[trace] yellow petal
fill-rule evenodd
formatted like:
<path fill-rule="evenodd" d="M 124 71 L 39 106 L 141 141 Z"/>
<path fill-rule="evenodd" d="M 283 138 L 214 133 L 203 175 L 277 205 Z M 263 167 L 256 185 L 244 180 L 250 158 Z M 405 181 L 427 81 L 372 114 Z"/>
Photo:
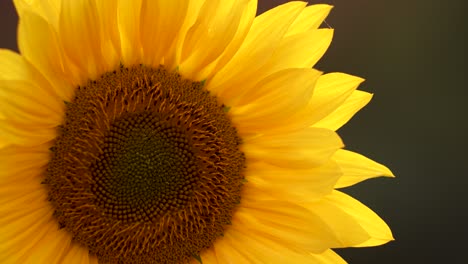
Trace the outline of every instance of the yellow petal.
<path fill-rule="evenodd" d="M 121 54 L 121 49 L 120 34 L 118 24 L 117 11 L 118 5 L 118 1 L 112 0 L 102 0 L 100 1 L 96 1 L 96 5 L 97 13 L 99 16 L 100 30 L 99 34 L 100 40 L 100 51 L 104 60 L 102 63 L 104 64 L 104 70 L 109 71 L 114 69 L 120 64 L 122 55 Z"/>
<path fill-rule="evenodd" d="M 383 165 L 371 160 L 360 154 L 346 150 L 339 150 L 333 155 L 332 159 L 336 161 L 341 168 L 343 175 L 338 181 L 335 188 L 341 188 L 353 185 L 364 180 L 380 176 L 395 177 L 392 173 L 388 168 Z"/>
<path fill-rule="evenodd" d="M 44 255 L 49 254 L 47 257 L 58 256 L 47 249 L 50 245 L 56 253 L 60 251 L 54 243 L 58 240 L 60 240 L 66 236 L 61 236 L 49 235 L 56 232 L 57 226 L 55 221 L 52 217 L 53 210 L 46 201 L 46 191 L 42 189 L 43 187 L 38 180 L 35 180 L 35 190 L 30 190 L 28 187 L 23 190 L 17 190 L 16 192 L 22 194 L 15 199 L 9 194 L 4 192 L 8 189 L 8 185 L 1 184 L 0 191 L 0 199 L 3 203 L 0 207 L 0 252 L 6 255 L 0 258 L 10 260 L 17 259 L 19 263 L 32 263 L 26 260 L 20 261 L 18 259 L 27 258 L 37 259 Z M 8 199 L 8 203 L 3 202 Z"/>
<path fill-rule="evenodd" d="M 321 76 L 318 81 L 313 94 L 312 98 L 309 103 L 309 111 L 311 115 L 308 118 L 314 123 L 326 117 L 338 108 L 353 92 L 364 79 L 343 73 L 330 73 Z"/>
<path fill-rule="evenodd" d="M 247 264 L 252 263 L 248 258 L 248 257 L 242 254 L 242 249 L 235 248 L 234 246 L 229 238 L 223 237 L 218 238 L 213 246 L 214 248 L 214 253 L 216 257 L 217 262 L 213 263 L 226 264 Z M 204 259 L 202 263 L 205 263 Z"/>
<path fill-rule="evenodd" d="M 266 78 L 261 80 L 251 89 L 239 89 L 238 94 L 235 98 L 235 100 L 230 101 L 230 106 L 235 107 L 240 107 L 247 105 L 254 104 L 266 98 L 273 97 L 272 99 L 278 99 L 279 96 L 286 97 L 292 97 L 295 99 L 288 99 L 294 101 L 301 101 L 299 97 L 306 97 L 302 101 L 306 100 L 306 102 L 301 102 L 299 106 L 304 107 L 307 103 L 312 94 L 316 82 L 322 73 L 313 69 L 286 69 L 271 75 Z"/>
<path fill-rule="evenodd" d="M 8 146 L 9 142 L 4 138 L 5 137 L 0 135 L 0 149 L 5 147 Z"/>
<path fill-rule="evenodd" d="M 13 0 L 20 19 L 22 19 L 24 14 L 23 14 L 25 10 L 32 11 L 53 25 L 57 28 L 59 21 L 59 17 L 61 4 L 62 0 Z"/>
<path fill-rule="evenodd" d="M 50 83 L 55 93 L 64 100 L 69 100 L 72 98 L 74 87 L 82 82 L 80 74 L 77 67 L 67 58 L 59 40 L 57 33 L 53 26 L 41 17 L 29 9 L 24 9 L 23 14 L 19 22 L 18 31 L 18 45 L 22 55 L 36 67 L 46 78 Z"/>
<path fill-rule="evenodd" d="M 0 50 L 0 102 L 1 106 L 0 132 L 2 144 L 6 145 L 14 143 L 19 144 L 40 144 L 50 140 L 55 136 L 54 127 L 61 122 L 64 105 L 62 100 L 55 94 L 48 81 L 31 65 L 21 56 L 13 52 L 5 50 Z"/>
<path fill-rule="evenodd" d="M 140 63 L 142 56 L 142 50 L 136 47 L 141 47 L 140 38 L 141 35 L 140 30 L 140 17 L 142 2 L 142 0 L 120 0 L 118 3 L 117 13 L 118 17 L 118 25 L 120 32 L 122 61 L 125 66 L 130 66 L 135 64 Z"/>
<path fill-rule="evenodd" d="M 348 263 L 344 260 L 336 253 L 333 250 L 329 249 L 324 252 L 320 254 L 311 254 L 311 255 L 314 260 L 315 261 L 310 263 L 329 264 L 344 264 Z"/>
<path fill-rule="evenodd" d="M 58 225 L 52 215 L 53 209 L 47 201 L 47 191 L 41 183 L 45 168 L 43 164 L 48 161 L 44 156 L 44 146 L 38 147 L 26 147 L 10 146 L 0 150 L 0 259 L 7 263 L 62 263 L 62 257 L 66 254 L 71 238 L 66 231 L 58 229 Z M 18 164 L 26 164 L 19 167 Z"/>
<path fill-rule="evenodd" d="M 230 241 L 232 247 L 240 249 L 241 253 L 248 259 L 250 263 L 309 263 L 310 255 L 297 252 L 289 248 L 279 241 L 272 239 L 267 236 L 255 234 L 241 227 L 232 226 L 234 227 L 228 229 L 225 235 L 225 239 Z"/>
<path fill-rule="evenodd" d="M 233 38 L 217 61 L 202 71 L 201 75 L 206 75 L 206 79 L 209 79 L 228 63 L 237 52 L 240 47 L 243 43 L 251 27 L 256 15 L 257 7 L 257 0 L 249 0 L 246 7 L 243 11 L 237 30 Z"/>
<path fill-rule="evenodd" d="M 247 83 L 249 83 L 249 78 L 255 79 L 255 74 L 256 70 L 266 63 L 276 49 L 290 25 L 304 8 L 306 4 L 305 2 L 290 2 L 268 11 L 255 18 L 251 28 L 242 45 L 235 55 L 207 84 L 207 88 L 223 98 L 228 98 L 237 93 L 239 87 L 243 87 Z M 249 70 L 247 71 L 239 65 L 248 65 Z"/>
<path fill-rule="evenodd" d="M 71 237 L 69 233 L 64 230 L 58 230 L 58 226 L 53 217 L 48 224 L 52 227 L 47 234 L 34 246 L 27 252 L 27 257 L 25 263 L 48 263 L 55 264 L 68 263 L 62 261 L 63 257 L 68 253 L 69 245 L 71 242 Z M 30 234 L 28 235 L 32 236 L 35 234 Z"/>
<path fill-rule="evenodd" d="M 23 221 L 21 220 L 24 216 L 37 211 L 45 210 L 49 207 L 45 204 L 46 196 L 46 192 L 39 188 L 42 188 L 39 180 L 35 179 L 29 183 L 29 185 L 22 189 L 18 188 L 14 189 L 12 184 L 7 184 L 3 183 L 0 187 L 0 200 L 2 203 L 0 210 L 4 216 L 0 220 L 1 226 L 15 225 L 15 221 Z"/>
<path fill-rule="evenodd" d="M 75 32 L 73 22 L 64 26 L 63 16 L 64 12 L 64 8 L 70 10 L 68 3 L 62 4 L 62 0 L 14 0 L 17 9 L 20 16 L 20 26 L 23 18 L 30 16 L 31 13 L 38 15 L 43 20 L 38 23 L 37 28 L 42 30 L 28 30 L 23 34 L 19 35 L 20 41 L 24 35 L 25 43 L 29 42 L 27 36 L 39 33 L 45 38 L 40 42 L 45 42 L 49 41 L 53 45 L 40 45 L 34 42 L 30 44 L 30 48 L 45 47 L 49 47 L 56 50 L 55 54 L 43 54 L 25 53 L 21 47 L 29 44 L 20 45 L 20 48 L 27 57 L 44 57 L 49 58 L 52 62 L 39 61 L 41 64 L 54 64 L 51 73 L 48 72 L 49 69 L 41 67 L 41 71 L 45 71 L 49 78 L 55 79 L 54 82 L 59 82 L 58 86 L 63 89 L 67 87 L 58 76 L 63 73 L 68 74 L 64 78 L 75 86 L 82 84 L 87 80 L 88 76 L 79 70 L 80 65 L 86 69 L 94 68 L 92 65 L 83 65 L 83 63 L 73 64 L 70 59 L 80 62 L 88 59 L 91 55 L 88 53 L 81 57 L 84 48 L 93 43 L 97 44 L 93 50 L 96 54 L 101 53 L 100 60 L 93 62 L 100 64 L 107 70 L 114 68 L 119 62 L 120 43 L 116 17 L 116 9 L 117 1 L 111 0 L 104 0 L 94 3 L 84 0 L 72 1 L 75 5 L 70 9 L 77 9 L 77 13 L 83 12 L 83 8 L 86 9 L 84 13 L 90 16 L 83 20 L 88 26 L 84 31 L 86 36 L 84 37 L 75 34 L 82 32 L 83 27 L 78 26 Z M 69 25 L 74 32 L 68 33 L 74 36 L 67 35 L 63 41 L 57 33 L 62 32 L 62 28 L 70 29 Z M 76 50 L 76 45 L 70 37 L 77 37 L 80 44 L 80 48 Z M 72 47 L 62 47 L 67 44 L 72 43 Z M 71 51 L 68 55 L 64 54 L 67 50 Z M 93 39 L 88 41 L 90 34 Z M 93 38 L 99 34 L 100 38 Z M 63 99 L 68 99 L 71 97 L 67 96 Z M 100 19 L 95 19 L 98 14 Z M 31 22 L 32 18 L 26 18 Z M 92 24 L 91 29 L 88 24 Z M 57 50 L 56 45 L 60 45 Z M 33 59 L 33 63 L 38 62 Z"/>
<path fill-rule="evenodd" d="M 2 225 L 0 228 L 0 241 L 3 241 L 0 245 L 0 257 L 4 263 L 32 263 L 27 261 L 27 258 L 33 256 L 37 256 L 37 248 L 50 231 L 51 233 L 56 227 L 51 222 L 52 213 L 45 210 L 34 210 L 33 208 L 29 208 L 27 214 L 23 214 L 20 219 L 15 219 L 13 225 L 3 225 L 4 221 L 3 217 L 8 213 L 1 209 L 0 222 Z"/>
<path fill-rule="evenodd" d="M 41 184 L 42 178 L 45 169 L 44 165 L 48 162 L 48 153 L 44 150 L 44 146 L 28 147 L 20 147 L 15 145 L 11 145 L 4 148 L 0 149 L 0 227 L 4 227 L 7 225 L 16 223 L 18 218 L 20 218 L 27 214 L 36 210 L 47 210 L 46 193 Z M 19 167 L 18 164 L 25 164 Z"/>
<path fill-rule="evenodd" d="M 48 93 L 29 80 L 0 80 L 0 101 L 2 104 L 2 113 L 7 119 L 11 119 L 24 121 L 26 120 L 34 122 L 34 124 L 59 124 L 62 118 L 63 108 L 63 101 L 61 104 L 58 98 L 49 97 Z"/>
<path fill-rule="evenodd" d="M 261 69 L 260 73 L 265 74 L 272 73 L 282 69 L 291 68 L 310 68 L 314 66 L 325 53 L 332 41 L 333 35 L 333 29 L 319 29 L 317 30 L 311 30 L 303 33 L 285 37 L 281 42 L 278 48 L 264 68 Z"/>
<path fill-rule="evenodd" d="M 319 166 L 325 163 L 339 148 L 343 147 L 343 143 L 337 134 L 330 130 L 314 128 L 310 128 L 299 131 L 276 135 L 266 135 L 260 136 L 250 139 L 243 144 L 243 150 L 247 158 L 253 161 L 257 161 L 261 160 L 273 165 L 286 168 L 309 168 Z"/>
<path fill-rule="evenodd" d="M 281 168 L 261 162 L 248 164 L 246 171 L 249 189 L 253 186 L 279 200 L 286 200 L 294 202 L 303 201 L 312 201 L 321 199 L 324 196 L 332 192 L 337 181 L 341 174 L 339 166 L 334 162 L 330 162 L 318 167 L 307 169 L 299 169 Z"/>
<path fill-rule="evenodd" d="M 70 247 L 62 262 L 62 263 L 73 264 L 79 264 L 98 263 L 97 258 L 89 255 L 89 250 L 81 245 L 76 243 L 71 243 Z"/>
<path fill-rule="evenodd" d="M 307 7 L 303 10 L 296 20 L 294 21 L 286 34 L 286 36 L 303 33 L 308 31 L 312 29 L 317 29 L 328 15 L 333 7 L 325 4 L 316 4 Z"/>
<path fill-rule="evenodd" d="M 284 122 L 292 115 L 306 107 L 312 94 L 315 84 L 321 73 L 312 69 L 287 69 L 272 75 L 261 81 L 251 89 L 237 90 L 238 95 L 223 102 L 232 107 L 230 110 L 233 122 L 241 133 L 252 133 L 270 131 L 275 127 L 282 126 L 288 126 Z"/>
<path fill-rule="evenodd" d="M 99 264 L 99 262 L 96 256 L 92 255 L 88 253 L 89 259 L 89 264 Z"/>
<path fill-rule="evenodd" d="M 113 25 L 102 18 L 98 12 L 96 1 L 92 0 L 77 0 L 75 1 L 62 1 L 59 25 L 59 36 L 65 52 L 68 58 L 79 68 L 82 75 L 81 78 L 84 82 L 90 79 L 95 79 L 103 73 L 117 67 L 119 62 L 116 55 L 111 52 L 112 45 L 108 45 L 108 41 L 112 39 L 107 36 L 102 36 L 101 34 L 108 31 L 112 32 L 111 28 L 102 29 L 102 22 L 108 26 Z M 107 19 L 115 18 L 116 17 L 108 14 Z"/>
<path fill-rule="evenodd" d="M 13 51 L 4 49 L 0 49 L 0 80 L 29 80 L 38 84 L 42 89 L 50 88 L 50 85 L 34 66 L 33 66 L 26 60 L 20 55 Z"/>
<path fill-rule="evenodd" d="M 281 70 L 291 68 L 310 68 L 314 66 L 317 61 L 321 58 L 328 48 L 332 40 L 333 34 L 333 30 L 327 29 L 316 30 L 317 24 L 317 20 L 323 20 L 324 16 L 329 12 L 326 5 L 320 5 L 317 7 L 313 6 L 305 8 L 301 15 L 300 21 L 296 20 L 289 29 L 293 28 L 293 34 L 287 34 L 280 41 L 273 54 L 262 67 L 256 70 L 249 67 L 250 76 L 242 84 L 242 89 L 248 89 L 253 83 L 254 79 L 260 79 Z M 293 25 L 297 22 L 296 26 Z"/>
<path fill-rule="evenodd" d="M 394 240 L 390 229 L 384 221 L 376 214 L 370 209 L 358 201 L 351 197 L 343 193 L 338 191 L 334 191 L 333 194 L 326 197 L 330 202 L 338 206 L 341 210 L 354 218 L 357 223 L 365 230 L 370 237 L 367 241 L 361 243 L 353 246 L 356 247 L 362 247 L 375 246 L 387 243 L 388 242 Z"/>
<path fill-rule="evenodd" d="M 327 116 L 317 122 L 312 126 L 316 127 L 320 127 L 330 129 L 335 131 L 345 124 L 361 109 L 371 101 L 372 94 L 363 91 L 355 90 L 345 101 L 344 103 Z"/>
<path fill-rule="evenodd" d="M 202 263 L 211 264 L 217 264 L 219 263 L 217 259 L 214 247 L 213 245 L 212 247 L 204 251 L 200 254 L 200 257 L 202 261 Z M 197 259 L 193 258 L 190 263 L 193 264 L 200 264 L 200 263 Z"/>
<path fill-rule="evenodd" d="M 354 246 L 370 239 L 370 235 L 366 231 L 353 216 L 343 211 L 339 205 L 328 199 L 332 194 L 326 196 L 321 200 L 313 202 L 299 203 L 304 207 L 308 209 L 321 218 L 332 231 L 338 242 L 333 248 L 340 248 Z"/>
<path fill-rule="evenodd" d="M 243 197 L 241 205 L 235 213 L 233 217 L 233 228 L 245 230 L 246 234 L 251 234 L 252 237 L 262 237 L 266 239 L 283 245 L 286 249 L 300 253 L 306 254 L 310 252 L 319 253 L 337 244 L 336 238 L 323 220 L 312 212 L 304 208 L 293 203 L 282 201 L 273 200 L 269 201 L 259 201 L 253 196 L 248 195 Z"/>
<path fill-rule="evenodd" d="M 182 51 L 185 39 L 185 35 L 186 35 L 188 31 L 193 25 L 198 18 L 201 9 L 205 1 L 188 1 L 188 7 L 185 18 L 180 28 L 179 33 L 176 40 L 171 47 L 164 58 L 163 64 L 170 70 L 174 70 L 180 65 Z"/>
<path fill-rule="evenodd" d="M 1 149 L 0 150 L 0 209 L 4 210 L 13 208 L 14 209 L 20 209 L 15 207 L 15 203 L 24 202 L 27 194 L 36 195 L 43 195 L 41 182 L 43 173 L 45 169 L 44 166 L 47 163 L 48 159 L 47 145 L 31 147 L 23 147 L 15 145 L 11 145 Z M 44 202 L 41 198 L 38 203 Z M 23 166 L 18 166 L 19 163 Z"/>
<path fill-rule="evenodd" d="M 11 145 L 0 149 L 0 185 L 2 184 L 11 183 L 17 180 L 31 183 L 34 177 L 39 177 L 40 173 L 40 169 L 44 167 L 48 162 L 49 154 L 48 149 L 50 145 L 43 145 L 32 147 L 23 147 L 15 145 Z M 22 166 L 18 166 L 18 164 L 22 164 Z"/>
<path fill-rule="evenodd" d="M 83 253 L 81 252 L 81 248 L 77 246 L 72 246 L 67 253 L 64 258 L 65 263 L 81 264 L 83 256 Z"/>
<path fill-rule="evenodd" d="M 36 199 L 39 195 L 40 199 L 44 198 L 41 191 L 37 189 L 40 187 L 40 181 L 41 180 L 37 179 L 38 175 L 39 174 L 33 175 L 37 178 L 27 181 L 23 181 L 9 182 L 2 182 L 0 186 L 0 201 L 6 203 L 2 206 L 2 210 L 8 210 L 18 205 L 23 204 L 27 204 L 23 201 L 34 201 L 30 198 L 34 195 L 37 195 L 32 197 Z M 9 177 L 25 177 L 24 174 L 27 173 L 38 173 L 39 170 L 28 170 L 23 172 L 19 175 L 12 175 Z M 24 183 L 24 185 L 20 186 L 16 183 Z"/>
<path fill-rule="evenodd" d="M 253 87 L 259 79 L 268 78 L 272 75 L 278 74 L 279 72 L 293 68 L 312 68 L 327 50 L 332 40 L 333 34 L 333 30 L 329 29 L 320 29 L 318 30 L 312 30 L 299 34 L 283 38 L 278 46 L 266 63 L 254 72 L 244 81 L 240 87 L 244 90 L 254 89 Z M 235 96 L 234 92 L 240 92 L 237 90 L 233 90 L 233 93 L 221 93 L 219 96 L 229 105 Z"/>
<path fill-rule="evenodd" d="M 55 226 L 55 228 L 52 228 L 47 234 L 39 243 L 39 244 L 28 252 L 28 256 L 30 260 L 26 261 L 30 263 L 36 261 L 39 263 L 44 263 L 59 264 L 64 263 L 62 260 L 69 251 L 72 238 L 68 232 L 64 230 L 58 230 L 58 225 L 52 217 L 50 225 Z"/>
<path fill-rule="evenodd" d="M 181 55 L 181 63 L 179 66 L 179 70 L 182 75 L 194 80 L 203 80 L 207 76 L 200 75 L 200 71 L 212 63 L 222 54 L 237 32 L 240 21 L 245 8 L 247 7 L 248 1 L 246 0 L 226 1 L 217 0 L 213 1 L 206 1 L 202 7 L 199 15 L 193 26 L 188 31 L 185 37 Z"/>
<path fill-rule="evenodd" d="M 310 68 L 320 59 L 327 49 L 331 42 L 333 31 L 329 29 L 319 30 L 314 29 L 315 22 L 312 20 L 317 19 L 316 13 L 323 13 L 323 8 L 316 8 L 314 12 L 308 11 L 305 16 L 312 16 L 309 24 L 306 23 L 307 32 L 297 32 L 300 33 L 286 36 L 284 35 L 276 40 L 260 40 L 263 41 L 268 41 L 270 50 L 262 52 L 263 57 L 247 62 L 239 62 L 249 64 L 249 71 L 239 73 L 242 78 L 233 78 L 226 82 L 229 77 L 223 73 L 224 69 L 208 83 L 207 89 L 216 93 L 229 105 L 230 98 L 235 96 L 238 88 L 248 89 L 252 87 L 258 79 L 264 78 L 269 75 L 281 70 L 291 68 Z M 241 58 L 240 51 L 233 59 Z M 250 54 L 246 56 L 249 60 L 254 55 Z M 229 69 L 230 74 L 237 69 Z M 255 20 L 252 30 L 256 27 Z M 244 44 L 241 49 L 248 46 Z M 294 3 L 301 7 L 300 3 Z M 289 6 L 293 7 L 292 1 Z M 255 50 L 256 46 L 250 49 Z M 230 68 L 228 63 L 226 68 Z M 248 37 L 245 42 L 249 41 Z M 258 42 L 254 45 L 258 46 Z M 322 15 L 317 16 L 322 18 Z M 270 38 L 275 36 L 269 36 Z"/>
<path fill-rule="evenodd" d="M 53 90 L 50 84 L 34 67 L 18 54 L 8 50 L 0 49 L 0 80 L 2 83 L 0 86 L 0 98 L 2 106 L 0 109 L 3 118 L 12 118 L 12 116 L 7 115 L 4 110 L 8 107 L 8 101 L 14 105 L 20 105 L 29 111 L 33 108 L 32 112 L 42 112 L 41 109 L 44 111 L 43 114 L 50 114 L 50 118 L 53 119 L 62 114 L 63 110 L 63 104 Z M 41 123 L 48 123 L 54 121 L 44 120 Z M 33 97 L 30 92 L 34 93 Z"/>
<path fill-rule="evenodd" d="M 142 2 L 141 15 L 141 29 L 141 43 L 143 50 L 143 63 L 156 67 L 160 65 L 164 57 L 168 56 L 168 53 L 171 47 L 175 42 L 187 14 L 189 1 L 181 0 L 166 1 L 162 0 L 145 0 Z"/>
<path fill-rule="evenodd" d="M 49 142 L 55 138 L 57 133 L 55 125 L 33 125 L 34 119 L 29 119 L 32 121 L 22 122 L 17 122 L 10 120 L 0 120 L 0 133 L 3 141 L 7 144 L 15 144 L 25 146 L 29 146 L 40 145 Z"/>

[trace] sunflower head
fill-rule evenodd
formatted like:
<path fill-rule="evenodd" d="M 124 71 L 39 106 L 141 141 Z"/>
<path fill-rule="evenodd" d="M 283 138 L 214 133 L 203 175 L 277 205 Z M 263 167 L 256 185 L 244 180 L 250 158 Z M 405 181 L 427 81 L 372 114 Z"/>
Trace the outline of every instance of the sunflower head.
<path fill-rule="evenodd" d="M 135 66 L 130 68 L 120 68 L 76 89 L 73 101 L 66 103 L 65 120 L 59 129 L 52 151 L 44 182 L 48 187 L 49 200 L 55 209 L 54 215 L 59 225 L 72 234 L 74 240 L 88 247 L 91 253 L 105 259 L 137 257 L 142 262 L 163 263 L 168 260 L 178 262 L 211 246 L 217 237 L 223 234 L 224 226 L 229 223 L 235 206 L 239 204 L 245 158 L 239 148 L 241 141 L 219 102 L 204 89 L 201 83 L 184 80 L 176 73 L 168 73 L 162 66 L 155 69 L 142 66 Z M 118 242 L 127 240 L 132 243 L 132 247 L 119 247 Z M 139 249 L 136 257 L 131 248 Z"/>
<path fill-rule="evenodd" d="M 256 17 L 256 1 L 134 0 L 65 1 L 57 0 L 15 0 L 20 20 L 18 34 L 20 54 L 0 49 L 0 241 L 0 258 L 9 263 L 193 263 L 317 263 L 344 262 L 331 248 L 380 245 L 393 239 L 385 223 L 369 209 L 354 199 L 336 190 L 376 176 L 394 176 L 387 168 L 359 154 L 343 149 L 343 144 L 336 131 L 370 100 L 371 94 L 356 90 L 362 79 L 342 73 L 323 73 L 312 68 L 330 44 L 333 30 L 318 28 L 332 7 L 325 5 L 308 6 L 303 2 L 289 2 Z"/>

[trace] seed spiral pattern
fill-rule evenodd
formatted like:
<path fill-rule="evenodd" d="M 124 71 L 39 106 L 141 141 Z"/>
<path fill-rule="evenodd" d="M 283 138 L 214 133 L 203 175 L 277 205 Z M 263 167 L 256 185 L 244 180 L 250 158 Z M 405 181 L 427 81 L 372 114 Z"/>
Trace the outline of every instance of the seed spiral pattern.
<path fill-rule="evenodd" d="M 78 88 L 72 101 L 66 103 L 65 117 L 51 151 L 51 156 L 44 182 L 48 188 L 48 197 L 55 210 L 54 215 L 60 226 L 70 233 L 75 241 L 82 244 L 103 263 L 186 263 L 203 250 L 212 246 L 216 238 L 223 234 L 240 199 L 245 159 L 240 149 L 241 141 L 223 106 L 216 98 L 203 88 L 203 83 L 185 80 L 176 73 L 170 73 L 162 67 L 154 68 L 141 65 L 128 68 L 122 67 Z"/>
<path fill-rule="evenodd" d="M 114 122 L 103 144 L 103 151 L 96 163 L 91 166 L 96 182 L 92 189 L 96 196 L 96 201 L 99 206 L 104 209 L 104 213 L 123 221 L 148 221 L 157 217 L 161 217 L 168 211 L 175 211 L 185 206 L 196 181 L 196 164 L 188 140 L 183 132 L 166 125 L 150 113 L 136 115 L 130 115 Z"/>

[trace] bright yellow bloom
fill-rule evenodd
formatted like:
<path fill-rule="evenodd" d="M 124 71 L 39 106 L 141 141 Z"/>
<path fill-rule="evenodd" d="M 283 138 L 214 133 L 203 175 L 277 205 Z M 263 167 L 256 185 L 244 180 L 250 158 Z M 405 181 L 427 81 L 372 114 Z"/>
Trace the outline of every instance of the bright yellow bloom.
<path fill-rule="evenodd" d="M 0 259 L 2 263 L 225 263 L 345 263 L 332 248 L 371 246 L 383 244 L 393 239 L 390 229 L 378 216 L 365 206 L 337 189 L 377 176 L 393 176 L 389 169 L 356 153 L 343 149 L 343 143 L 335 131 L 371 100 L 371 94 L 356 89 L 363 79 L 342 73 L 323 74 L 312 68 L 330 45 L 333 29 L 317 29 L 332 7 L 325 5 L 306 6 L 305 2 L 290 2 L 255 17 L 257 1 L 240 0 L 118 0 L 15 0 L 20 19 L 18 37 L 21 55 L 0 49 Z"/>

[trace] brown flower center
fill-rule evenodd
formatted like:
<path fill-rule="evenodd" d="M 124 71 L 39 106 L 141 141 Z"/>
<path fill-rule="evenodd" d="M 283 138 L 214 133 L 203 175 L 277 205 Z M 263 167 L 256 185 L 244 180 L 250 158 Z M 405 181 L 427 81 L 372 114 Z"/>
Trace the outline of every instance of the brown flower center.
<path fill-rule="evenodd" d="M 73 100 L 67 104 L 64 120 L 54 144 L 45 180 L 49 191 L 49 198 L 55 209 L 54 214 L 60 226 L 70 232 L 74 240 L 84 245 L 104 263 L 184 263 L 211 246 L 230 221 L 234 210 L 240 199 L 245 159 L 239 148 L 241 142 L 222 105 L 203 88 L 203 84 L 182 79 L 177 73 L 169 73 L 162 66 L 156 69 L 143 66 L 135 66 L 108 73 L 78 89 Z"/>

